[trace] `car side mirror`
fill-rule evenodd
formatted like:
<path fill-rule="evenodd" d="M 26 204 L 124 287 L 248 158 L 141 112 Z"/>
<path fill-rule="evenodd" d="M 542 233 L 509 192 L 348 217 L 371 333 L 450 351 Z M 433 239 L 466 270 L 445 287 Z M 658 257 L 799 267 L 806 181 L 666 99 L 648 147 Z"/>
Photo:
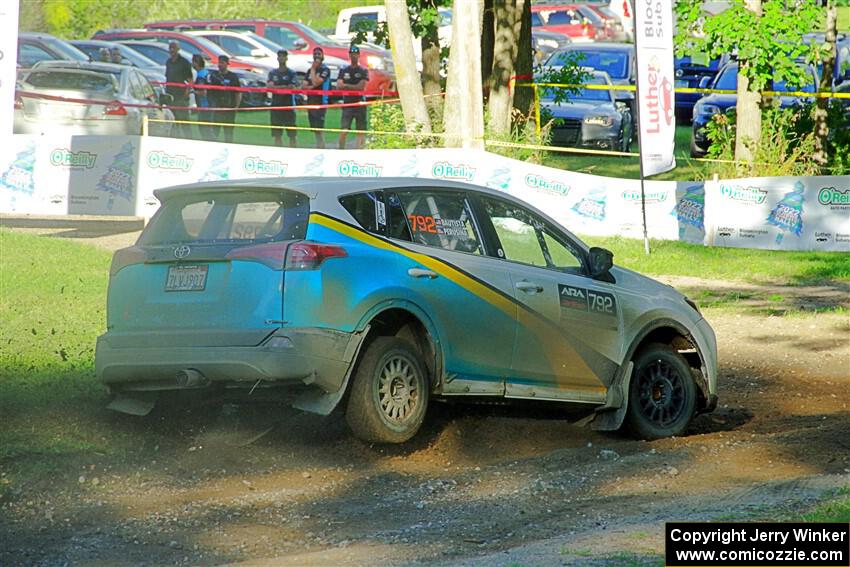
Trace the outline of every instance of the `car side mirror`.
<path fill-rule="evenodd" d="M 710 86 L 711 78 L 709 77 L 702 77 L 699 82 L 698 87 L 701 89 L 705 89 L 709 87 Z"/>
<path fill-rule="evenodd" d="M 588 258 L 590 275 L 595 279 L 602 279 L 606 277 L 613 266 L 613 253 L 606 249 L 598 247 L 592 247 L 589 251 Z"/>
<path fill-rule="evenodd" d="M 297 39 L 293 42 L 292 46 L 294 50 L 303 50 L 307 48 L 308 46 L 307 42 L 302 39 L 298 38 L 300 39 Z"/>

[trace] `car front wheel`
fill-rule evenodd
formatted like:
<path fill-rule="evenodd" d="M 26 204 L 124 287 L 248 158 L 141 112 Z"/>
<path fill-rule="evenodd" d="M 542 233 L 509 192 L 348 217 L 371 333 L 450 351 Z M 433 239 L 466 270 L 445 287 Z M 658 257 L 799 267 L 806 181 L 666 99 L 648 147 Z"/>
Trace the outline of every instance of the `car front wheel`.
<path fill-rule="evenodd" d="M 395 337 L 379 337 L 369 345 L 357 367 L 352 384 L 346 414 L 347 421 L 355 436 L 367 442 L 384 443 L 402 443 L 414 436 L 423 422 L 428 402 L 428 380 L 418 352 L 409 342 Z"/>
<path fill-rule="evenodd" d="M 642 439 L 656 439 L 683 434 L 695 413 L 696 403 L 696 385 L 693 379 L 689 365 L 679 353 L 668 345 L 658 344 L 651 344 L 642 349 L 634 361 L 634 368 L 629 390 L 628 420 L 629 428 L 633 434 Z"/>

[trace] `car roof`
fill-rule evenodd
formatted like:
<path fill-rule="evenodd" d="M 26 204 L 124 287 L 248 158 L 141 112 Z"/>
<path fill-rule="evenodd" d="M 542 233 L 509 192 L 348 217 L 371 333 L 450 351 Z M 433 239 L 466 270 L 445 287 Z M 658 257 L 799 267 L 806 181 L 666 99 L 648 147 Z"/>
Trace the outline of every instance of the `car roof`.
<path fill-rule="evenodd" d="M 367 191 L 385 189 L 449 189 L 473 191 L 514 199 L 502 191 L 462 182 L 425 178 L 397 177 L 354 178 L 346 177 L 279 177 L 274 178 L 230 180 L 195 183 L 158 189 L 153 192 L 159 199 L 168 199 L 190 190 L 196 192 L 230 192 L 236 189 L 271 190 L 292 190 L 312 196 L 319 194 L 337 196 Z"/>
<path fill-rule="evenodd" d="M 612 51 L 632 53 L 634 52 L 634 45 L 627 43 L 618 43 L 593 42 L 589 43 L 574 43 L 564 47 L 561 51 Z"/>

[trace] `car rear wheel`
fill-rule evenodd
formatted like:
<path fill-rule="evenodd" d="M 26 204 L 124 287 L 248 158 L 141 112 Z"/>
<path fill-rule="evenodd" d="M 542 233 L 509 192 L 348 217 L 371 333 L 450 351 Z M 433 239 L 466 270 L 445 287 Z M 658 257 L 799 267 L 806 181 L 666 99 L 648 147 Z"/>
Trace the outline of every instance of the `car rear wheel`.
<path fill-rule="evenodd" d="M 695 413 L 696 403 L 696 385 L 693 379 L 689 365 L 679 353 L 668 345 L 660 344 L 651 344 L 642 349 L 634 361 L 634 368 L 629 390 L 629 402 L 627 416 L 630 431 L 641 439 L 655 439 L 683 434 Z"/>
<path fill-rule="evenodd" d="M 409 342 L 395 337 L 379 337 L 369 345 L 358 365 L 352 384 L 346 414 L 347 421 L 355 436 L 367 442 L 384 443 L 402 443 L 414 436 L 423 422 L 428 402 L 428 380 L 418 352 Z"/>

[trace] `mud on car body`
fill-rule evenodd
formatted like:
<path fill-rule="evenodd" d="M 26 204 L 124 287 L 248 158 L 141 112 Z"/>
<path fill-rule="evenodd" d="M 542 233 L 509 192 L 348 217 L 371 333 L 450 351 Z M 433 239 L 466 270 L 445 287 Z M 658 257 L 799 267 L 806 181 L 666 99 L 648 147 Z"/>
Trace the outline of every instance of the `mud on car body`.
<path fill-rule="evenodd" d="M 216 386 L 283 385 L 297 392 L 295 407 L 326 415 L 345 399 L 347 420 L 356 436 L 373 442 L 403 442 L 414 435 L 424 419 L 429 399 L 498 397 L 589 404 L 595 408 L 595 428 L 617 430 L 625 423 L 641 438 L 682 434 L 693 416 L 716 406 L 716 345 L 714 333 L 692 302 L 666 285 L 613 265 L 610 251 L 589 247 L 541 212 L 504 193 L 461 183 L 420 179 L 283 178 L 195 184 L 156 191 L 162 205 L 134 246 L 118 251 L 113 258 L 107 305 L 107 332 L 97 340 L 96 372 L 115 394 L 114 408 L 142 415 L 151 409 L 155 392 Z"/>

